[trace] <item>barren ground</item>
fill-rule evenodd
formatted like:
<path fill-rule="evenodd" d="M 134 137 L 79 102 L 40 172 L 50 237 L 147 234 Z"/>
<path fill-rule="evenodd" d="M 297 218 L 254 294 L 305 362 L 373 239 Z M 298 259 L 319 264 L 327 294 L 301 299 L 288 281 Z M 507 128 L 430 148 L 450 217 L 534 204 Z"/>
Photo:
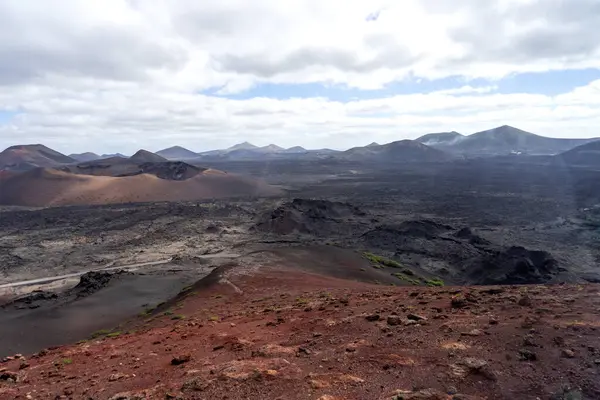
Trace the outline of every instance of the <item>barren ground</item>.
<path fill-rule="evenodd" d="M 504 162 L 465 161 L 447 165 L 360 165 L 344 163 L 229 163 L 212 168 L 249 173 L 288 190 L 287 197 L 46 208 L 3 207 L 0 216 L 0 356 L 12 356 L 0 368 L 0 398 L 138 399 L 142 398 L 359 399 L 417 398 L 422 399 L 593 399 L 600 398 L 598 314 L 600 241 L 600 172 Z M 82 291 L 78 277 L 10 287 L 12 283 L 111 268 L 103 283 Z M 512 280 L 546 283 L 542 285 L 470 287 L 470 283 Z M 119 267 L 138 263 L 152 264 L 113 275 Z M 422 287 L 439 279 L 446 287 Z M 178 366 L 170 363 L 178 356 L 186 356 Z"/>
<path fill-rule="evenodd" d="M 252 272 L 239 267 L 195 286 L 171 302 L 159 307 L 150 315 L 104 338 L 47 350 L 34 356 L 15 359 L 2 364 L 4 371 L 18 382 L 4 381 L 0 389 L 3 398 L 21 398 L 156 399 L 170 398 L 287 399 L 390 399 L 399 394 L 407 399 L 494 399 L 581 398 L 600 398 L 600 345 L 598 305 L 599 285 L 590 285 L 453 288 L 388 288 L 270 267 Z"/>

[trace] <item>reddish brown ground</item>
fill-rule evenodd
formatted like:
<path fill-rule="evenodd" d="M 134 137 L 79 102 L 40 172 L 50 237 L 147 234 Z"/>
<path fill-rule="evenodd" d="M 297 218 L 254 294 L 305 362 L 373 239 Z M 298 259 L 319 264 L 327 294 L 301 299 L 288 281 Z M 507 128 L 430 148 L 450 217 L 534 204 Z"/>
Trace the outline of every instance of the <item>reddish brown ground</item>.
<path fill-rule="evenodd" d="M 547 399 L 562 393 L 573 398 L 600 399 L 600 285 L 593 285 L 451 288 L 382 287 L 290 271 L 262 270 L 249 275 L 228 276 L 229 281 L 192 289 L 187 297 L 166 305 L 153 317 L 138 323 L 137 332 L 49 350 L 43 355 L 1 363 L 0 399 L 166 399 L 389 399 L 403 391 L 398 398 L 439 399 Z M 425 321 L 410 325 L 405 322 L 411 313 L 427 317 Z M 184 362 L 172 366 L 172 359 L 182 356 Z M 379 315 L 381 319 L 369 321 L 366 316 Z M 536 360 L 520 359 L 535 354 Z"/>

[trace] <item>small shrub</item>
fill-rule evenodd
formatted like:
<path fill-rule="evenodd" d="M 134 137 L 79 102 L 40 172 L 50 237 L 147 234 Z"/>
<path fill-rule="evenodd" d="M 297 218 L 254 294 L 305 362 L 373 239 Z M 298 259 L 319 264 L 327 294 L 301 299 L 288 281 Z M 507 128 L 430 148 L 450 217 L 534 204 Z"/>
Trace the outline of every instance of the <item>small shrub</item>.
<path fill-rule="evenodd" d="M 111 330 L 105 329 L 101 329 L 103 330 L 99 330 L 93 333 L 92 332 L 91 338 L 93 339 L 105 336 L 111 332 Z"/>
<path fill-rule="evenodd" d="M 171 320 L 181 320 L 185 319 L 185 316 L 180 314 L 176 314 L 171 317 Z"/>
<path fill-rule="evenodd" d="M 217 322 L 221 319 L 217 316 L 213 315 L 214 316 L 210 316 L 209 319 L 208 317 L 209 321 Z"/>
<path fill-rule="evenodd" d="M 61 363 L 65 365 L 69 365 L 73 363 L 73 360 L 69 358 L 65 358 L 61 360 Z"/>
<path fill-rule="evenodd" d="M 420 285 L 420 284 L 419 280 L 409 277 L 406 275 L 402 273 L 398 272 L 394 273 L 392 273 L 392 275 L 401 280 L 411 284 L 414 285 Z"/>
<path fill-rule="evenodd" d="M 389 259 L 385 257 L 379 256 L 369 252 L 365 252 L 364 255 L 369 261 L 382 267 L 385 266 L 393 268 L 402 268 L 401 264 L 393 260 Z"/>
<path fill-rule="evenodd" d="M 117 332 L 112 332 L 107 334 L 106 337 L 110 338 L 117 337 L 121 335 L 121 332 L 119 331 L 115 331 Z"/>
<path fill-rule="evenodd" d="M 443 287 L 444 285 L 444 281 L 438 278 L 434 278 L 426 281 L 427 286 L 434 287 Z"/>

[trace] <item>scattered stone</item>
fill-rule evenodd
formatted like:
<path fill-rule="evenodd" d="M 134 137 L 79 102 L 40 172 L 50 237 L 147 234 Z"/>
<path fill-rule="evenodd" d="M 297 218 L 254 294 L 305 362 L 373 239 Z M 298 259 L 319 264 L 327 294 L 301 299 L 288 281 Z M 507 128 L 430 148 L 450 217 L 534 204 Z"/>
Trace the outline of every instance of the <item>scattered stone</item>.
<path fill-rule="evenodd" d="M 533 335 L 529 334 L 525 336 L 523 341 L 523 345 L 529 347 L 537 347 L 537 344 L 535 343 L 535 339 Z"/>
<path fill-rule="evenodd" d="M 174 365 L 179 365 L 190 361 L 191 360 L 191 356 L 188 354 L 184 354 L 186 355 L 180 355 L 175 357 L 171 360 L 171 364 Z"/>
<path fill-rule="evenodd" d="M 493 318 L 492 317 L 489 321 L 489 324 L 492 325 L 498 325 L 499 321 L 497 319 Z"/>
<path fill-rule="evenodd" d="M 308 349 L 304 347 L 299 347 L 298 350 L 298 355 L 302 355 L 302 354 L 306 355 L 310 355 L 312 352 Z"/>
<path fill-rule="evenodd" d="M 532 305 L 531 297 L 529 295 L 525 294 L 519 298 L 519 299 L 517 303 L 521 306 L 525 306 L 528 307 Z"/>
<path fill-rule="evenodd" d="M 555 337 L 554 336 L 553 342 L 558 346 L 564 346 L 565 344 L 565 339 L 563 337 L 559 336 Z"/>
<path fill-rule="evenodd" d="M 484 360 L 471 357 L 466 357 L 461 363 L 467 367 L 471 369 L 477 370 L 483 367 L 488 365 L 488 362 Z"/>
<path fill-rule="evenodd" d="M 372 322 L 381 320 L 380 319 L 380 315 L 378 314 L 372 314 L 365 317 L 366 320 Z"/>
<path fill-rule="evenodd" d="M 401 317 L 393 315 L 392 316 L 388 316 L 387 320 L 387 324 L 391 326 L 396 326 L 401 324 L 402 322 L 402 321 Z"/>
<path fill-rule="evenodd" d="M 458 393 L 458 392 L 457 388 L 453 386 L 449 386 L 446 390 L 446 393 L 449 395 L 454 395 Z"/>
<path fill-rule="evenodd" d="M 418 325 L 419 323 L 418 321 L 414 320 L 406 320 L 404 323 L 405 327 L 406 326 Z"/>
<path fill-rule="evenodd" d="M 492 381 L 496 381 L 497 379 L 496 373 L 489 367 L 489 363 L 485 360 L 472 357 L 467 357 L 456 363 L 451 365 L 450 367 L 453 375 L 460 377 L 464 377 L 469 374 L 476 374 L 481 376 L 487 379 Z"/>
<path fill-rule="evenodd" d="M 113 382 L 124 378 L 126 377 L 126 375 L 122 373 L 114 373 L 116 374 L 111 374 L 108 379 L 109 382 Z"/>
<path fill-rule="evenodd" d="M 563 349 L 561 353 L 562 356 L 566 358 L 574 358 L 575 356 L 575 354 L 573 350 L 567 349 Z"/>
<path fill-rule="evenodd" d="M 184 391 L 202 391 L 206 390 L 210 386 L 212 382 L 211 381 L 207 381 L 204 379 L 200 377 L 195 377 L 186 381 L 182 386 L 181 390 Z"/>
<path fill-rule="evenodd" d="M 407 319 L 417 321 L 423 321 L 427 320 L 427 318 L 423 316 L 415 314 L 408 314 L 407 317 Z"/>
<path fill-rule="evenodd" d="M 18 377 L 17 373 L 5 370 L 5 371 L 0 372 L 0 381 L 6 381 L 13 382 L 17 382 L 18 378 Z"/>
<path fill-rule="evenodd" d="M 452 308 L 463 308 L 467 306 L 467 302 L 465 298 L 464 297 L 459 295 L 452 298 L 451 303 Z"/>
<path fill-rule="evenodd" d="M 529 316 L 526 316 L 524 320 L 522 321 L 521 326 L 524 329 L 531 329 L 536 322 L 537 324 L 537 320 Z"/>
<path fill-rule="evenodd" d="M 111 399 L 108 400 L 145 400 L 148 398 L 145 394 L 141 393 L 131 392 L 123 392 L 115 395 L 109 398 Z"/>
<path fill-rule="evenodd" d="M 322 380 L 315 379 L 311 379 L 310 381 L 309 379 L 309 383 L 312 389 L 321 389 L 330 387 L 330 385 L 329 383 Z"/>
<path fill-rule="evenodd" d="M 444 400 L 448 398 L 446 394 L 436 389 L 423 389 L 416 391 L 410 391 L 398 390 L 391 400 Z"/>
<path fill-rule="evenodd" d="M 461 332 L 461 335 L 464 336 L 480 336 L 484 333 L 482 330 L 478 329 L 474 329 L 468 332 Z"/>
<path fill-rule="evenodd" d="M 537 361 L 537 354 L 527 349 L 522 349 L 520 350 L 519 351 L 519 360 L 522 361 Z"/>

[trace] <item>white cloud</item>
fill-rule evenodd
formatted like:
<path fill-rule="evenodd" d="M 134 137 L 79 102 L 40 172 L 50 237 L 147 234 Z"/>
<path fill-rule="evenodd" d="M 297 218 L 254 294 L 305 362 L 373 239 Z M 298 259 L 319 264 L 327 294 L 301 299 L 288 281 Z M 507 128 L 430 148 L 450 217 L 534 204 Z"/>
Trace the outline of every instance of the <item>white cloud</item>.
<path fill-rule="evenodd" d="M 455 92 L 441 91 L 424 94 L 411 94 L 342 103 L 323 98 L 287 99 L 254 98 L 246 100 L 236 100 L 165 90 L 139 83 L 119 84 L 103 90 L 90 91 L 85 84 L 72 90 L 62 89 L 58 97 L 53 87 L 29 87 L 9 93 L 0 93 L 0 104 L 17 103 L 21 112 L 8 124 L 0 127 L 0 147 L 20 142 L 43 142 L 62 151 L 78 151 L 91 150 L 101 152 L 117 151 L 132 152 L 141 147 L 156 150 L 178 143 L 195 150 L 203 150 L 231 145 L 242 140 L 249 140 L 262 145 L 274 142 L 284 146 L 302 145 L 310 147 L 344 148 L 376 141 L 387 142 L 404 138 L 414 138 L 424 133 L 453 130 L 469 133 L 504 124 L 509 124 L 541 134 L 560 137 L 583 137 L 600 136 L 600 79 L 588 85 L 557 96 L 534 94 L 501 94 L 473 88 L 461 88 Z"/>
<path fill-rule="evenodd" d="M 20 142 L 43 142 L 65 151 L 132 151 L 143 146 L 154 150 L 177 143 L 199 150 L 227 145 L 246 139 L 266 144 L 345 147 L 374 141 L 383 142 L 434 131 L 458 130 L 467 133 L 505 123 L 551 136 L 599 136 L 599 82 L 554 97 L 537 94 L 497 94 L 494 85 L 474 86 L 469 78 L 497 79 L 522 72 L 600 67 L 600 42 L 596 39 L 600 18 L 600 3 L 596 0 L 489 0 L 459 0 L 451 2 L 432 0 L 289 0 L 218 0 L 105 0 L 101 2 L 16 0 L 5 0 L 0 5 L 0 110 L 19 110 L 19 114 L 6 124 L 0 118 L 0 147 Z M 281 84 L 317 83 L 375 90 L 395 81 L 444 78 L 450 76 L 464 77 L 464 86 L 435 92 L 369 100 L 356 100 L 345 104 L 321 98 L 279 100 L 269 99 L 230 100 L 197 94 L 211 88 L 222 94 L 240 93 L 262 83 Z"/>

